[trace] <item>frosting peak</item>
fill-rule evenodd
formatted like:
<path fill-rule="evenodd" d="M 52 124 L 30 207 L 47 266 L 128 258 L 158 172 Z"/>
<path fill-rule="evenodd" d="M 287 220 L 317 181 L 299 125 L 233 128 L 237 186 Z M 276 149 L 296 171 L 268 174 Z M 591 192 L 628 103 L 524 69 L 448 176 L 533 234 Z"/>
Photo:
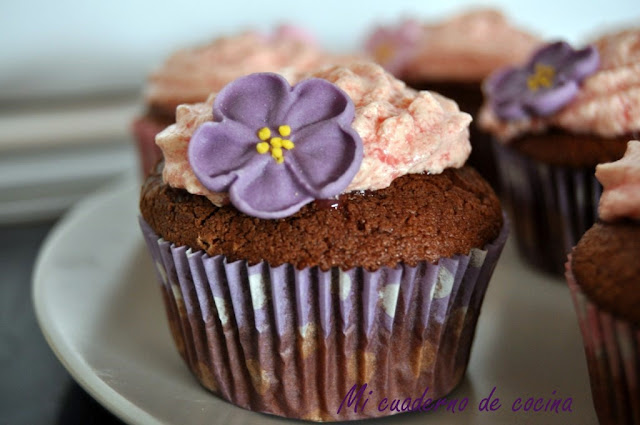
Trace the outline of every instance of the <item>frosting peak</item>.
<path fill-rule="evenodd" d="M 399 24 L 397 29 L 379 28 L 374 32 L 367 43 L 367 47 L 373 57 L 397 75 L 414 80 L 433 80 L 480 81 L 495 69 L 505 65 L 524 61 L 540 41 L 537 37 L 516 28 L 508 22 L 504 15 L 494 9 L 480 9 L 454 16 L 440 23 L 426 24 L 419 24 L 414 20 L 407 20 Z M 399 55 L 389 54 L 391 48 Z"/>
<path fill-rule="evenodd" d="M 599 202 L 599 215 L 602 220 L 609 221 L 625 218 L 640 220 L 640 141 L 629 141 L 624 156 L 620 160 L 609 163 L 599 164 L 596 168 L 596 176 L 603 186 L 604 190 Z"/>
<path fill-rule="evenodd" d="M 344 192 L 359 190 L 376 190 L 389 186 L 394 179 L 404 174 L 425 172 L 435 174 L 442 172 L 445 168 L 462 166 L 470 153 L 468 126 L 471 120 L 469 115 L 460 111 L 456 103 L 435 93 L 425 91 L 419 92 L 409 88 L 375 64 L 366 62 L 355 62 L 345 66 L 335 66 L 307 74 L 299 79 L 318 78 L 331 82 L 346 94 L 355 107 L 354 116 L 351 126 L 362 140 L 363 150 L 362 162 L 355 176 Z M 163 151 L 165 162 L 163 180 L 173 187 L 185 189 L 194 194 L 207 196 L 214 204 L 221 205 L 226 202 L 228 195 L 211 191 L 204 187 L 195 176 L 188 160 L 189 144 L 194 131 L 204 123 L 213 120 L 212 105 L 217 97 L 214 92 L 205 103 L 178 106 L 176 123 L 156 136 L 156 142 Z M 274 126 L 290 123 L 273 122 Z M 288 80 L 292 85 L 300 80 Z M 279 131 L 275 126 L 270 132 Z M 256 131 L 266 131 L 256 127 Z"/>
<path fill-rule="evenodd" d="M 291 79 L 295 73 L 314 69 L 323 64 L 337 63 L 347 58 L 328 54 L 320 50 L 307 34 L 296 27 L 283 25 L 270 34 L 265 35 L 255 32 L 247 32 L 231 37 L 221 37 L 205 45 L 185 49 L 178 51 L 168 58 L 165 63 L 150 76 L 146 96 L 147 103 L 173 108 L 182 103 L 192 103 L 204 101 L 210 93 L 220 91 L 225 85 L 239 77 L 256 72 L 277 72 Z"/>
<path fill-rule="evenodd" d="M 468 157 L 470 150 L 468 127 L 471 121 L 470 115 L 461 112 L 455 102 L 436 93 L 425 91 L 419 92 L 409 88 L 379 66 L 372 63 L 356 63 L 348 67 L 332 67 L 309 75 L 314 77 L 322 78 L 334 83 L 348 94 L 356 106 L 356 115 L 352 126 L 362 138 L 364 146 L 364 157 L 362 165 L 347 190 L 375 190 L 388 187 L 395 178 L 405 174 L 426 172 L 439 175 L 445 168 L 462 166 Z"/>

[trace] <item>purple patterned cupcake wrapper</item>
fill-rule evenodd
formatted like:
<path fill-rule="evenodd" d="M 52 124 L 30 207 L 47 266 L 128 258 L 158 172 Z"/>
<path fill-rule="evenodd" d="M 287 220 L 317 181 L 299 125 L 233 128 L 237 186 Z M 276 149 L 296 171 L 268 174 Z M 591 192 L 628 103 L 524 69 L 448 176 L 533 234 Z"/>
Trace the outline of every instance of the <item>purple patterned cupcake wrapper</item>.
<path fill-rule="evenodd" d="M 594 176 L 595 168 L 573 168 L 547 164 L 528 157 L 494 140 L 493 144 L 496 156 L 500 179 L 501 193 L 509 210 L 519 252 L 525 261 L 542 270 L 560 276 L 564 273 L 564 265 L 567 255 L 580 238 L 593 224 L 597 218 L 597 207 L 603 188 Z"/>
<path fill-rule="evenodd" d="M 430 398 L 443 397 L 458 384 L 465 372 L 479 312 L 488 283 L 506 240 L 508 229 L 506 222 L 498 238 L 483 249 L 472 249 L 469 254 L 440 259 L 438 264 L 422 262 L 415 266 L 402 265 L 395 268 L 382 268 L 374 272 L 359 268 L 343 271 L 335 267 L 325 272 L 316 267 L 299 270 L 289 264 L 273 267 L 263 262 L 251 266 L 245 261 L 228 262 L 224 256 L 209 256 L 204 252 L 176 246 L 162 239 L 141 219 L 140 224 L 153 260 L 162 290 L 172 335 L 181 354 L 191 370 L 205 387 L 234 404 L 258 412 L 319 421 L 345 420 L 388 415 L 389 411 L 379 412 L 376 405 L 357 410 L 354 405 L 337 410 L 352 386 L 366 384 L 376 397 L 400 398 L 420 396 L 427 386 Z"/>
<path fill-rule="evenodd" d="M 571 254 L 566 265 L 566 279 L 571 292 L 578 318 L 583 339 L 590 378 L 593 402 L 601 425 L 640 425 L 640 328 L 613 316 L 590 301 L 576 282 L 571 269 Z"/>

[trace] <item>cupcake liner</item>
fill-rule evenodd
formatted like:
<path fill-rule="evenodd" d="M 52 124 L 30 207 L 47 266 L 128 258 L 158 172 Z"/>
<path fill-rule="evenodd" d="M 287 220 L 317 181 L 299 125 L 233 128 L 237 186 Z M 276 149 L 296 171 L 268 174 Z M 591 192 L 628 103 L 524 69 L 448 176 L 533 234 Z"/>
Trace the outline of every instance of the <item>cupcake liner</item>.
<path fill-rule="evenodd" d="M 595 168 L 573 168 L 546 164 L 527 157 L 514 150 L 497 142 L 493 141 L 499 173 L 501 192 L 511 216 L 519 252 L 524 260 L 535 267 L 558 276 L 562 276 L 567 255 L 580 238 L 593 224 L 597 218 L 597 209 L 602 189 L 594 174 Z"/>
<path fill-rule="evenodd" d="M 571 254 L 566 265 L 566 279 L 571 292 L 582 333 L 590 379 L 593 402 L 601 425 L 640 425 L 640 328 L 613 316 L 590 301 L 577 283 L 571 269 Z"/>
<path fill-rule="evenodd" d="M 320 270 L 317 266 L 300 270 L 289 264 L 273 267 L 263 262 L 251 266 L 245 261 L 228 262 L 224 256 L 209 256 L 204 252 L 176 246 L 162 239 L 141 219 L 140 224 L 154 262 L 173 336 L 181 355 L 201 384 L 224 399 L 249 410 L 288 417 L 319 421 L 347 420 L 389 415 L 398 412 L 378 411 L 378 400 L 421 396 L 428 386 L 426 398 L 436 399 L 452 391 L 464 375 L 483 297 L 508 233 L 506 221 L 498 238 L 483 249 L 472 249 L 469 254 L 440 259 L 438 264 L 422 262 L 413 267 L 406 265 L 371 272 L 363 268 Z M 359 405 L 343 401 L 355 384 L 358 389 L 366 383 Z"/>

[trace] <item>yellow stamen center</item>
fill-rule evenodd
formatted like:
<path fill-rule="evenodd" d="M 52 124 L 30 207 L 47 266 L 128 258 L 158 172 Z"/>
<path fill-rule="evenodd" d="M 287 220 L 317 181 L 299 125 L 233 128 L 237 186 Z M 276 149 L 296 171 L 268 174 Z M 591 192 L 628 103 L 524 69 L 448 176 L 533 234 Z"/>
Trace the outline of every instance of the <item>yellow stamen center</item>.
<path fill-rule="evenodd" d="M 283 149 L 290 150 L 294 148 L 295 144 L 289 139 L 285 139 L 281 138 L 291 136 L 291 129 L 289 125 L 282 125 L 278 127 L 278 132 L 283 137 L 276 136 L 271 137 L 271 131 L 268 127 L 264 127 L 258 130 L 257 135 L 261 142 L 256 143 L 256 149 L 259 154 L 265 154 L 269 152 L 277 163 L 284 163 L 284 154 Z"/>
<path fill-rule="evenodd" d="M 270 140 L 270 144 L 272 148 L 281 148 L 282 146 L 282 139 L 279 137 L 274 137 Z"/>
<path fill-rule="evenodd" d="M 271 152 L 272 157 L 279 163 L 282 163 L 284 160 L 283 152 L 281 148 L 277 147 L 272 147 Z"/>
<path fill-rule="evenodd" d="M 264 141 L 268 140 L 271 136 L 271 132 L 269 128 L 268 127 L 264 127 L 259 130 L 258 131 L 258 136 L 260 140 Z"/>
<path fill-rule="evenodd" d="M 291 129 L 289 125 L 280 125 L 278 129 L 280 135 L 284 137 L 288 137 L 291 133 Z"/>
<path fill-rule="evenodd" d="M 283 140 L 282 141 L 282 147 L 288 150 L 290 150 L 294 148 L 295 147 L 294 143 L 291 140 L 285 139 Z"/>
<path fill-rule="evenodd" d="M 256 145 L 256 148 L 258 152 L 258 153 L 263 154 L 267 153 L 269 151 L 270 147 L 269 148 L 269 143 L 265 142 L 261 142 Z"/>
<path fill-rule="evenodd" d="M 528 77 L 527 82 L 528 89 L 535 92 L 542 87 L 549 88 L 552 86 L 555 75 L 555 67 L 538 63 L 535 66 L 535 70 L 533 74 Z"/>

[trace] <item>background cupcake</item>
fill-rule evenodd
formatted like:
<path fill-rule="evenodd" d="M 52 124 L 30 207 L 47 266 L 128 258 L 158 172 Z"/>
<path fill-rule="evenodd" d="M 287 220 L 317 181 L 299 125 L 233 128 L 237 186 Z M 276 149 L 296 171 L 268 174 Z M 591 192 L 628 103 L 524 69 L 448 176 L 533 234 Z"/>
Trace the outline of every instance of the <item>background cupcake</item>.
<path fill-rule="evenodd" d="M 506 65 L 523 63 L 540 42 L 538 38 L 511 25 L 500 12 L 490 9 L 483 9 L 460 14 L 438 23 L 422 23 L 415 20 L 406 20 L 394 27 L 381 27 L 372 33 L 366 43 L 366 50 L 376 61 L 412 87 L 422 90 L 432 90 L 455 100 L 463 111 L 468 112 L 475 118 L 483 100 L 481 86 L 484 79 L 493 71 Z M 472 123 L 470 127 L 473 149 L 468 162 L 495 186 L 498 182 L 493 155 L 488 139 Z"/>
<path fill-rule="evenodd" d="M 437 398 L 453 390 L 464 374 L 485 290 L 507 236 L 498 199 L 490 187 L 472 168 L 462 166 L 469 152 L 468 131 L 469 115 L 459 111 L 455 103 L 439 95 L 411 90 L 373 63 L 354 63 L 313 72 L 291 88 L 283 78 L 274 74 L 254 74 L 234 81 L 204 103 L 178 107 L 176 123 L 157 136 L 165 158 L 162 174 L 148 177 L 141 195 L 142 228 L 158 270 L 174 339 L 189 368 L 205 387 L 233 403 L 255 411 L 311 420 L 344 420 L 396 414 L 373 407 L 339 407 L 354 385 L 385 397 L 417 397 L 429 386 L 429 397 Z"/>
<path fill-rule="evenodd" d="M 145 92 L 146 113 L 134 122 L 133 129 L 141 159 L 143 174 L 147 174 L 162 156 L 160 150 L 155 144 L 155 135 L 175 121 L 176 107 L 181 104 L 201 102 L 205 101 L 210 93 L 218 91 L 235 78 L 255 72 L 278 72 L 288 75 L 309 70 L 323 64 L 348 60 L 347 57 L 332 56 L 322 51 L 314 41 L 312 36 L 297 27 L 282 25 L 269 35 L 253 32 L 247 32 L 232 36 L 219 38 L 205 45 L 183 49 L 170 56 L 162 66 L 150 75 Z"/>
<path fill-rule="evenodd" d="M 486 101 L 480 113 L 479 125 L 494 136 L 498 162 L 504 194 L 513 213 L 518 246 L 525 260 L 546 271 L 559 274 L 563 271 L 564 258 L 580 237 L 594 222 L 601 186 L 593 176 L 596 164 L 616 160 L 623 156 L 626 144 L 640 129 L 640 30 L 630 30 L 604 36 L 586 48 L 575 50 L 565 43 L 553 43 L 541 48 L 523 67 L 499 70 L 485 81 Z"/>
<path fill-rule="evenodd" d="M 573 250 L 566 265 L 566 276 L 575 304 L 584 341 L 595 408 L 601 424 L 640 424 L 640 264 L 637 260 L 640 256 L 640 141 L 631 141 L 623 158 L 613 163 L 598 165 L 596 175 L 604 187 L 599 208 L 601 221 L 588 230 Z"/>

